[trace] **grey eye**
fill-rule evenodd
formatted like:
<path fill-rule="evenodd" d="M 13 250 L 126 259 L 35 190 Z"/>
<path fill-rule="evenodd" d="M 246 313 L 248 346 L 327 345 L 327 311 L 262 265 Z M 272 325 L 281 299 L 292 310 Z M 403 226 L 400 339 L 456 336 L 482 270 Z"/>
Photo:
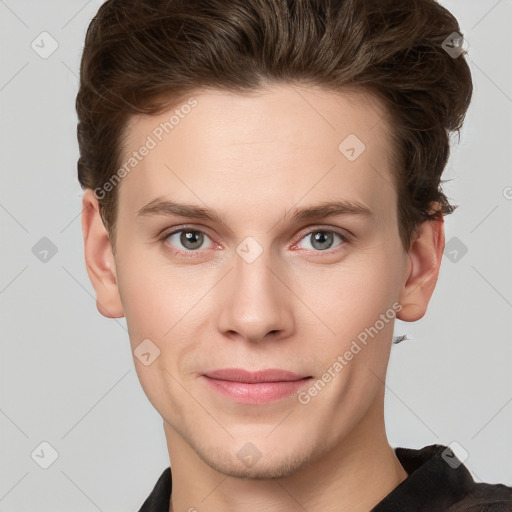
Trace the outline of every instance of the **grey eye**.
<path fill-rule="evenodd" d="M 183 230 L 176 231 L 168 235 L 167 239 L 173 246 L 176 242 L 173 243 L 172 238 L 176 236 L 179 236 L 178 240 L 182 247 L 188 250 L 194 251 L 202 246 L 206 235 L 200 231 L 193 230 L 187 229 L 181 229 Z"/>
<path fill-rule="evenodd" d="M 311 240 L 311 247 L 306 247 L 306 249 L 311 249 L 319 251 L 324 251 L 332 248 L 335 237 L 337 237 L 341 240 L 344 240 L 341 234 L 328 230 L 316 230 L 307 234 L 302 240 Z"/>

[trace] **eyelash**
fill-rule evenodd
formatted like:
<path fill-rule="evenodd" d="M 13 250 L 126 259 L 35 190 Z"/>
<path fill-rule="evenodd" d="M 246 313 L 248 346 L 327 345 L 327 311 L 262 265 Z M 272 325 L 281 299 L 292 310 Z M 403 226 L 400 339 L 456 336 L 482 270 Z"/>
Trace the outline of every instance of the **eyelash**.
<path fill-rule="evenodd" d="M 164 243 L 167 251 L 174 255 L 181 256 L 188 258 L 194 258 L 199 256 L 192 255 L 195 253 L 201 253 L 201 250 L 189 250 L 185 251 L 173 249 L 170 248 L 170 244 L 165 243 L 168 238 L 175 234 L 190 231 L 196 233 L 201 233 L 210 238 L 207 233 L 191 226 L 183 226 L 178 229 L 165 233 L 157 238 L 158 240 Z M 334 250 L 327 250 L 323 251 L 317 250 L 313 250 L 313 253 L 317 253 L 320 255 L 338 253 L 338 248 L 350 242 L 349 236 L 337 230 L 331 229 L 316 228 L 306 233 L 300 238 L 298 242 L 292 245 L 296 245 L 305 238 L 317 232 L 329 233 L 333 233 L 339 237 L 342 241 Z"/>

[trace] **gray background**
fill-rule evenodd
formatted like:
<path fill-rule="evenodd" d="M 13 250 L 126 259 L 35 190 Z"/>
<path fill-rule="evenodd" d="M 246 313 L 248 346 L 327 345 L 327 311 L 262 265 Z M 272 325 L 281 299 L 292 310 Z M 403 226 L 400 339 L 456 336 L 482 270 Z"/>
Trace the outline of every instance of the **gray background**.
<path fill-rule="evenodd" d="M 107 320 L 96 311 L 93 289 L 85 270 L 80 219 L 82 193 L 76 177 L 77 150 L 75 100 L 79 62 L 86 28 L 103 0 L 28 1 L 0 0 L 0 34 L 3 52 L 0 70 L 0 140 L 2 260 L 0 271 L 1 356 L 0 445 L 0 511 L 116 511 L 137 510 L 169 462 L 160 418 L 145 396 L 137 380 L 124 320 Z M 477 481 L 511 483 L 512 369 L 511 317 L 512 299 L 512 177 L 511 173 L 512 67 L 508 48 L 512 5 L 510 0 L 451 0 L 442 2 L 459 20 L 468 50 L 476 90 L 459 145 L 454 137 L 452 155 L 444 176 L 447 195 L 460 207 L 446 219 L 447 246 L 437 287 L 426 316 L 414 324 L 397 321 L 395 335 L 407 333 L 410 340 L 393 346 L 387 382 L 386 421 L 391 446 L 421 447 L 427 444 L 457 442 L 470 454 L 465 463 Z M 43 59 L 30 45 L 45 30 L 59 43 L 55 53 Z M 46 236 L 58 250 L 43 263 L 32 250 Z M 41 452 L 41 442 L 49 443 L 59 456 L 46 470 L 39 466 L 52 452 L 43 445 L 44 458 L 30 455 Z"/>

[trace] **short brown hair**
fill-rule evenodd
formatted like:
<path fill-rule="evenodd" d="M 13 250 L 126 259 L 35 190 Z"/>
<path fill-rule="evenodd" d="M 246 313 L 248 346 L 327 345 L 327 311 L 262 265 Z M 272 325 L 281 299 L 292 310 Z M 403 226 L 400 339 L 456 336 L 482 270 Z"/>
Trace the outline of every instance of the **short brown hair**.
<path fill-rule="evenodd" d="M 454 16 L 434 0 L 106 0 L 88 27 L 80 68 L 80 86 L 76 100 L 78 119 L 77 133 L 79 146 L 78 177 L 82 188 L 96 189 L 106 183 L 119 168 L 126 125 L 132 115 L 162 113 L 184 95 L 201 88 L 214 88 L 241 93 L 255 91 L 270 83 L 292 83 L 315 86 L 342 92 L 347 86 L 369 91 L 382 101 L 386 109 L 392 143 L 392 167 L 394 183 L 398 196 L 397 212 L 400 236 L 404 249 L 409 250 L 414 231 L 421 223 L 453 212 L 456 207 L 451 205 L 441 189 L 441 177 L 450 153 L 450 132 L 460 131 L 472 94 L 471 72 L 462 52 L 459 56 L 449 55 L 442 43 L 454 32 L 463 35 Z M 117 186 L 98 201 L 102 218 L 114 247 L 117 204 Z"/>

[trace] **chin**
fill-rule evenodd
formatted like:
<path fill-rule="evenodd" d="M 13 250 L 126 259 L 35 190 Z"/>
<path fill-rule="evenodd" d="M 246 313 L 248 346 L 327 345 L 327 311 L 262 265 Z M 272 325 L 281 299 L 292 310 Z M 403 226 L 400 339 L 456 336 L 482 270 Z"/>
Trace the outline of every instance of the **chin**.
<path fill-rule="evenodd" d="M 278 443 L 282 447 L 266 446 L 262 440 L 253 442 L 245 442 L 240 448 L 240 443 L 235 443 L 237 448 L 225 446 L 223 450 L 216 445 L 205 450 L 199 449 L 195 450 L 200 459 L 213 469 L 227 476 L 244 479 L 263 480 L 288 477 L 304 467 L 311 459 L 314 454 L 306 451 L 306 447 L 301 443 L 297 446 L 287 443 Z M 287 452 L 283 451 L 283 446 L 287 448 Z"/>
<path fill-rule="evenodd" d="M 231 463 L 227 462 L 219 463 L 214 460 L 205 462 L 218 472 L 228 476 L 242 479 L 257 480 L 264 480 L 284 478 L 290 476 L 303 467 L 307 460 L 306 458 L 301 459 L 299 454 L 296 454 L 292 460 L 283 458 L 271 461 L 263 461 L 263 458 L 257 462 L 251 467 L 246 466 L 245 464 L 237 459 Z"/>

